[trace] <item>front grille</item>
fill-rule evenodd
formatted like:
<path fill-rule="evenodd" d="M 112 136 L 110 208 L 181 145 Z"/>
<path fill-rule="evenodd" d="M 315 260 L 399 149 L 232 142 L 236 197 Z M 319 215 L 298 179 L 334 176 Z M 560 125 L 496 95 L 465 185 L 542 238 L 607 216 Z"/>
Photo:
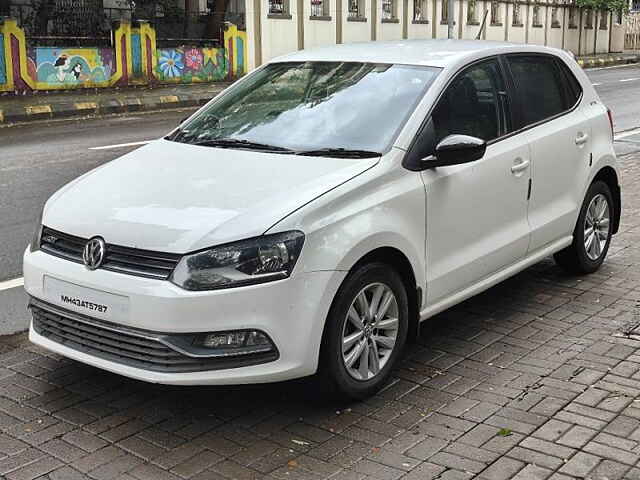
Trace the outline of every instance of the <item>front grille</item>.
<path fill-rule="evenodd" d="M 107 270 L 131 275 L 164 280 L 168 279 L 181 257 L 177 254 L 165 253 L 126 247 L 106 243 L 106 253 L 101 268 Z M 43 227 L 40 243 L 40 249 L 44 252 L 78 263 L 83 263 L 83 249 L 88 240 L 51 229 L 47 227 Z"/>
<path fill-rule="evenodd" d="M 272 361 L 278 358 L 277 351 L 253 354 L 234 358 L 230 357 L 214 358 L 189 356 L 173 349 L 161 341 L 166 335 L 161 333 L 125 327 L 71 312 L 38 300 L 32 299 L 29 306 L 33 320 L 33 327 L 36 332 L 50 340 L 75 350 L 116 363 L 151 371 L 171 373 L 205 371 L 246 366 Z"/>

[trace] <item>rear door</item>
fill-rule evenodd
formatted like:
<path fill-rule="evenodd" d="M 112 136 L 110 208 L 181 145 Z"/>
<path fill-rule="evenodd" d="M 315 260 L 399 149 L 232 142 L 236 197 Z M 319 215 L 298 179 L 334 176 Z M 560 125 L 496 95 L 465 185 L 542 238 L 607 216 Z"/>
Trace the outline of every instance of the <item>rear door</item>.
<path fill-rule="evenodd" d="M 561 60 L 551 55 L 535 54 L 515 54 L 505 56 L 515 86 L 518 103 L 518 127 L 524 130 L 530 147 L 531 163 L 531 188 L 528 212 L 528 218 L 531 230 L 531 237 L 528 253 L 533 252 L 561 238 L 571 235 L 575 225 L 576 213 L 582 203 L 582 190 L 589 175 L 591 147 L 591 129 L 588 117 L 584 114 L 581 103 L 582 93 L 579 83 Z"/>

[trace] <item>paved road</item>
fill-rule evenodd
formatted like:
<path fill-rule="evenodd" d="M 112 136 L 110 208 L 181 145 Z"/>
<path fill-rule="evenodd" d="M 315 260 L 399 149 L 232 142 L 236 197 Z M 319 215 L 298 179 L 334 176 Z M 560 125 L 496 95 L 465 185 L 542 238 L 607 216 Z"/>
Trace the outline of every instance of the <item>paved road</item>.
<path fill-rule="evenodd" d="M 45 201 L 58 188 L 96 166 L 113 159 L 135 148 L 129 147 L 100 150 L 90 150 L 90 148 L 134 142 L 156 138 L 170 131 L 189 111 L 178 111 L 101 119 L 44 123 L 0 129 L 0 261 L 0 334 L 26 329 L 28 320 L 25 308 L 25 297 L 21 287 L 2 289 L 2 281 L 22 277 L 21 262 L 22 252 L 30 240 L 36 220 Z"/>
<path fill-rule="evenodd" d="M 587 70 L 588 75 L 602 99 L 613 112 L 615 131 L 621 131 L 626 130 L 640 126 L 640 110 L 637 103 L 640 91 L 640 67 L 634 64 L 628 66 Z"/>
<path fill-rule="evenodd" d="M 137 147 L 130 147 L 102 150 L 89 150 L 94 147 L 133 142 L 156 138 L 172 129 L 188 112 L 180 111 L 140 115 L 45 124 L 41 123 L 9 128 L 0 128 L 0 144 L 3 152 L 0 158 L 0 265 L 0 282 L 21 277 L 21 258 L 23 249 L 29 241 L 37 215 L 48 196 L 64 184 L 83 173 Z M 640 111 L 634 98 L 640 98 L 640 67 L 635 66 L 590 70 L 588 74 L 607 105 L 613 110 L 617 132 L 640 126 Z M 0 327 L 1 331 L 23 328 L 27 319 L 23 306 L 24 297 L 20 287 L 0 291 Z M 626 153 L 640 148 L 640 135 L 628 137 L 620 145 L 620 151 Z"/>

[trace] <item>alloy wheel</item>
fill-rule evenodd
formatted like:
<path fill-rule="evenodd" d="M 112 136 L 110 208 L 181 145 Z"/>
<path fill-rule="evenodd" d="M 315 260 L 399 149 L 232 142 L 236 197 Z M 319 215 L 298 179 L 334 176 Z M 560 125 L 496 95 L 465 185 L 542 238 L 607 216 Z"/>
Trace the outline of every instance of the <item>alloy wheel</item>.
<path fill-rule="evenodd" d="M 391 288 L 381 283 L 373 283 L 364 287 L 353 300 L 347 313 L 342 332 L 342 356 L 345 368 L 352 378 L 363 381 L 372 379 L 382 370 L 388 361 L 395 347 L 399 326 L 399 313 L 397 300 Z"/>
<path fill-rule="evenodd" d="M 597 194 L 591 201 L 587 209 L 584 225 L 584 245 L 587 256 L 590 260 L 595 261 L 599 259 L 603 252 L 609 237 L 610 227 L 610 215 L 609 206 L 606 197 L 602 194 Z"/>

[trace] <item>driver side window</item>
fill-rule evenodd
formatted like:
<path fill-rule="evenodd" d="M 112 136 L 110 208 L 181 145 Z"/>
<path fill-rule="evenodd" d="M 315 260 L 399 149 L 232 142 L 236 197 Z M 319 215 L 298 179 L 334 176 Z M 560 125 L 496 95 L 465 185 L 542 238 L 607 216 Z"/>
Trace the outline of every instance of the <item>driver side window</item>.
<path fill-rule="evenodd" d="M 490 60 L 472 66 L 457 76 L 444 93 L 432 114 L 436 145 L 448 135 L 457 134 L 468 135 L 489 141 L 500 136 L 508 129 L 506 111 L 503 104 L 506 100 L 503 81 L 497 60 Z"/>

